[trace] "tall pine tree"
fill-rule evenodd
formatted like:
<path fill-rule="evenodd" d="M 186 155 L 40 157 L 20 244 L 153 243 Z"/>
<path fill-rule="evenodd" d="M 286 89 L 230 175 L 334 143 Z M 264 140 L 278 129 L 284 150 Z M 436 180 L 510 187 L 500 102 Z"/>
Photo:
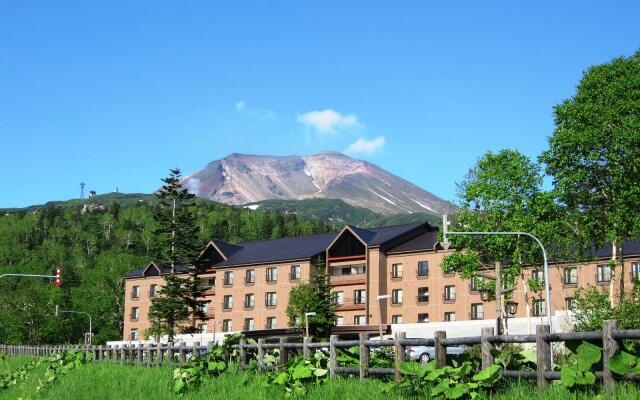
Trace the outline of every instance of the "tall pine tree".
<path fill-rule="evenodd" d="M 197 331 L 196 320 L 204 318 L 203 311 L 203 290 L 199 283 L 199 264 L 198 257 L 201 246 L 198 239 L 198 229 L 195 216 L 191 209 L 194 204 L 194 195 L 189 193 L 181 184 L 181 172 L 178 168 L 170 170 L 170 176 L 163 179 L 164 185 L 156 194 L 159 200 L 156 215 L 158 227 L 155 232 L 160 243 L 161 263 L 169 267 L 169 272 L 165 277 L 166 283 L 157 297 L 153 299 L 149 315 L 154 322 L 153 329 L 157 332 L 166 333 L 172 342 L 178 326 L 181 333 L 192 333 Z M 185 270 L 189 272 L 187 278 L 181 278 L 176 274 Z"/>

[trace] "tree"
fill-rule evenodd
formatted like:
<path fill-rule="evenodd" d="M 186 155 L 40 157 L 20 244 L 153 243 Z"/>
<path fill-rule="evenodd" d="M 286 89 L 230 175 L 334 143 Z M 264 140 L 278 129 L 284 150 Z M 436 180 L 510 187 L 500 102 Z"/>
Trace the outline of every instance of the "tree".
<path fill-rule="evenodd" d="M 511 150 L 502 150 L 497 153 L 487 152 L 468 173 L 462 183 L 458 185 L 458 196 L 461 201 L 461 208 L 454 225 L 457 231 L 481 231 L 492 232 L 521 231 L 533 234 L 546 243 L 555 243 L 549 249 L 556 253 L 564 253 L 569 246 L 562 246 L 572 235 L 566 235 L 567 227 L 563 226 L 568 220 L 563 209 L 555 203 L 553 194 L 543 191 L 541 170 L 540 166 L 521 153 Z M 493 269 L 494 262 L 508 261 L 501 269 L 500 277 L 504 288 L 515 286 L 519 278 L 527 291 L 527 285 L 522 269 L 523 265 L 540 263 L 542 254 L 539 245 L 529 238 L 514 235 L 496 236 L 468 236 L 451 236 L 452 246 L 461 250 L 444 258 L 442 265 L 443 270 L 460 270 L 464 279 L 475 279 L 482 269 Z M 495 286 L 495 281 L 485 282 L 485 288 L 491 295 Z M 503 300 L 498 313 L 506 316 Z M 526 309 L 529 315 L 529 304 Z"/>
<path fill-rule="evenodd" d="M 609 290 L 609 300 L 614 303 L 614 286 L 619 248 L 625 240 L 635 238 L 640 230 L 640 50 L 628 58 L 617 58 L 606 64 L 591 67 L 585 73 L 577 88 L 575 96 L 554 107 L 556 129 L 549 139 L 549 149 L 543 153 L 540 160 L 546 164 L 546 172 L 552 176 L 560 198 L 578 216 L 584 232 L 595 247 L 610 243 L 612 251 L 610 263 L 613 273 Z M 624 290 L 623 269 L 619 275 L 621 294 Z"/>
<path fill-rule="evenodd" d="M 201 244 L 198 240 L 198 228 L 194 215 L 191 210 L 195 196 L 189 193 L 181 184 L 181 173 L 179 169 L 171 169 L 169 177 L 163 179 L 164 185 L 156 194 L 159 200 L 156 217 L 158 227 L 155 232 L 159 237 L 162 261 L 170 266 L 170 272 L 165 277 L 165 284 L 157 297 L 153 299 L 149 314 L 150 318 L 155 319 L 156 328 L 167 332 L 170 342 L 173 339 L 177 325 L 191 318 L 191 324 L 182 327 L 181 332 L 192 333 L 196 331 L 195 321 L 204 319 L 202 308 L 205 303 L 202 299 L 204 291 L 200 285 L 198 277 L 199 267 L 198 257 Z M 176 275 L 180 266 L 188 268 L 188 278 L 181 278 Z"/>
<path fill-rule="evenodd" d="M 336 319 L 335 304 L 332 298 L 331 293 L 328 276 L 325 271 L 325 265 L 324 261 L 318 260 L 312 263 L 309 283 L 302 283 L 292 288 L 289 295 L 289 301 L 286 312 L 289 319 L 289 325 L 302 328 L 305 320 L 305 313 L 314 311 L 317 315 L 309 317 L 309 325 L 310 335 L 317 337 L 328 337 Z"/>

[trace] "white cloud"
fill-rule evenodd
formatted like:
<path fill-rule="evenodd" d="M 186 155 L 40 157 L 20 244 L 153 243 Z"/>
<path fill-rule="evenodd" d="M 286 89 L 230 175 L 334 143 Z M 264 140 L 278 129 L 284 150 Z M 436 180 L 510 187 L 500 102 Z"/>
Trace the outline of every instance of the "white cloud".
<path fill-rule="evenodd" d="M 273 110 L 249 107 L 245 100 L 240 100 L 235 103 L 235 110 L 239 113 L 247 116 L 250 118 L 263 121 L 276 119 L 276 114 Z"/>
<path fill-rule="evenodd" d="M 386 141 L 382 135 L 371 140 L 367 140 L 363 138 L 359 138 L 353 143 L 346 148 L 344 152 L 348 154 L 372 154 L 380 152 L 384 146 Z"/>
<path fill-rule="evenodd" d="M 359 125 L 356 115 L 351 114 L 347 115 L 343 115 L 332 109 L 326 109 L 321 111 L 313 111 L 303 114 L 297 115 L 297 121 L 309 128 L 313 128 L 319 134 L 331 134 L 336 132 L 340 128 L 344 128 L 355 127 Z"/>

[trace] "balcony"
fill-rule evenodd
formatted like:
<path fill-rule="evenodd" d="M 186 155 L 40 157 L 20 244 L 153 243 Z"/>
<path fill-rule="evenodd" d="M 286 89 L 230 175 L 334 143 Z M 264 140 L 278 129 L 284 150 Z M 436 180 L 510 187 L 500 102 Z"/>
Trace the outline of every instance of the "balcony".
<path fill-rule="evenodd" d="M 340 303 L 336 303 L 336 310 L 338 311 L 357 310 L 361 310 L 365 309 L 366 299 L 360 298 L 354 299 L 350 298 L 346 298 Z"/>
<path fill-rule="evenodd" d="M 361 274 L 339 275 L 334 275 L 330 276 L 330 285 L 334 286 L 345 285 L 349 285 L 366 284 L 366 273 Z"/>
<path fill-rule="evenodd" d="M 213 309 L 208 307 L 206 311 L 205 309 L 204 316 L 205 314 L 205 319 L 214 319 L 215 317 L 215 313 Z"/>
<path fill-rule="evenodd" d="M 204 298 L 205 297 L 210 296 L 214 296 L 215 294 L 215 287 L 208 287 L 207 289 L 206 287 L 203 293 Z"/>

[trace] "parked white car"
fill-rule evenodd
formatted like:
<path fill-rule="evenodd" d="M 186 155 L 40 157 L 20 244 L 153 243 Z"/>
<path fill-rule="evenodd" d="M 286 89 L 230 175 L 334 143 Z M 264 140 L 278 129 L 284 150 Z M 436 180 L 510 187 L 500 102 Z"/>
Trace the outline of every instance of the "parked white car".
<path fill-rule="evenodd" d="M 407 346 L 406 349 L 407 357 L 411 360 L 423 362 L 425 363 L 435 358 L 435 348 L 432 346 Z M 457 355 L 461 354 L 464 350 L 464 346 L 452 346 L 447 348 L 447 354 L 452 355 Z"/>

